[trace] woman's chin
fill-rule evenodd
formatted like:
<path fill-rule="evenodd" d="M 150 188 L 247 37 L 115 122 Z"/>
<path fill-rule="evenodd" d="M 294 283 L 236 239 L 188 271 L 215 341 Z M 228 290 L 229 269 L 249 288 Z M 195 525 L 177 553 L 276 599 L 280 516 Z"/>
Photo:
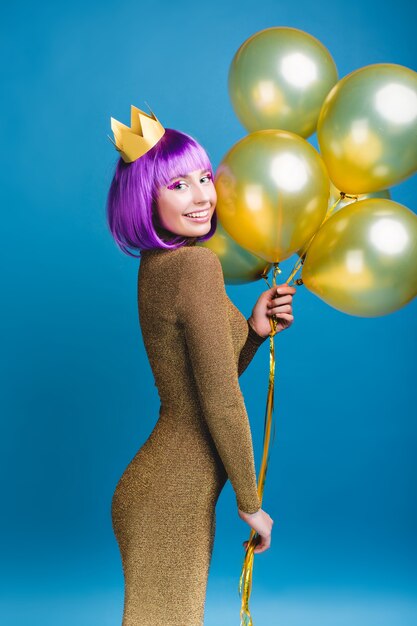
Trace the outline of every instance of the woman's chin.
<path fill-rule="evenodd" d="M 193 237 L 198 237 L 202 236 L 206 234 L 210 231 L 211 227 L 211 220 L 209 220 L 205 223 L 202 223 L 193 225 L 193 227 L 188 228 L 183 234 L 184 236 Z"/>

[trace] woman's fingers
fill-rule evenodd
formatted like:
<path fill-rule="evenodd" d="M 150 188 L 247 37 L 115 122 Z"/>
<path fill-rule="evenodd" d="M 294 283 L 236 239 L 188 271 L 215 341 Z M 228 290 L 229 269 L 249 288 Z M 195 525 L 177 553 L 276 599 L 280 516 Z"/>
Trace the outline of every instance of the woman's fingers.
<path fill-rule="evenodd" d="M 254 553 L 260 553 L 265 551 L 270 548 L 271 542 L 271 536 L 267 537 L 260 536 L 260 540 L 254 549 Z M 249 541 L 244 541 L 243 544 L 244 549 L 247 550 L 248 542 Z"/>
<path fill-rule="evenodd" d="M 255 553 L 260 553 L 266 551 L 270 546 L 271 542 L 271 538 L 270 536 L 268 537 L 261 537 L 261 540 L 259 544 L 255 547 L 254 552 Z"/>
<path fill-rule="evenodd" d="M 289 294 L 295 294 L 296 292 L 296 288 L 285 283 L 283 284 L 275 286 L 278 293 L 278 295 Z"/>
<path fill-rule="evenodd" d="M 268 312 L 269 313 L 291 313 L 292 311 L 292 305 L 290 304 L 282 304 L 284 305 L 275 306 L 270 308 Z"/>
<path fill-rule="evenodd" d="M 294 320 L 294 316 L 292 314 L 282 313 L 283 314 L 276 315 L 272 315 L 275 319 L 279 319 L 286 320 L 290 322 L 291 322 Z"/>
<path fill-rule="evenodd" d="M 249 515 L 239 510 L 239 516 L 246 521 L 251 528 L 257 533 L 256 538 L 253 539 L 254 545 L 254 553 L 260 553 L 266 551 L 270 546 L 273 521 L 269 514 L 261 508 L 252 519 Z M 247 549 L 249 541 L 244 541 L 242 545 L 246 551 Z"/>
<path fill-rule="evenodd" d="M 268 302 L 267 303 L 267 307 L 277 306 L 279 304 L 284 304 L 291 303 L 294 296 L 290 295 L 286 295 L 284 296 L 278 296 L 273 298 Z"/>

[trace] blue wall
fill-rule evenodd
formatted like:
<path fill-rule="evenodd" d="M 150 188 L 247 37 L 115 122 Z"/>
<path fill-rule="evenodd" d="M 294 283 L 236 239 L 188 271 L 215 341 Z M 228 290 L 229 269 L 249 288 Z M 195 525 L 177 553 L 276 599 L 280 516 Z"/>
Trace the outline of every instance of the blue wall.
<path fill-rule="evenodd" d="M 2 566 L 0 622 L 6 626 L 117 626 L 122 622 L 123 580 L 118 548 L 111 530 L 110 500 L 119 475 L 150 433 L 157 417 L 158 397 L 142 343 L 137 318 L 136 285 L 138 261 L 125 257 L 115 246 L 105 225 L 104 204 L 117 156 L 108 139 L 110 115 L 128 123 L 130 103 L 145 109 L 145 99 L 165 125 L 192 134 L 206 147 L 216 168 L 226 151 L 247 133 L 235 116 L 227 92 L 227 73 L 234 53 L 247 37 L 268 26 L 292 26 L 313 34 L 331 51 L 341 76 L 370 63 L 393 62 L 416 69 L 415 12 L 409 0 L 348 2 L 247 2 L 78 2 L 69 3 L 21 2 L 2 12 L 0 44 L 5 95 L 1 100 L 2 275 L 1 374 L 2 431 L 0 440 L 3 513 L 0 517 Z M 366 319 L 341 314 L 299 286 L 294 303 L 295 323 L 276 338 L 277 368 L 275 407 L 276 429 L 263 505 L 275 521 L 271 549 L 256 557 L 251 608 L 255 626 L 410 626 L 417 623 L 416 569 L 417 473 L 415 402 L 417 301 L 386 317 Z M 227 483 L 217 506 L 217 532 L 207 595 L 206 626 L 239 624 L 238 582 L 249 528 L 237 517 L 232 486 Z M 258 470 L 260 466 L 269 351 L 266 342 L 241 380 L 251 422 Z M 234 303 L 248 316 L 265 283 L 226 288 Z M 417 176 L 393 188 L 391 198 L 417 211 Z M 295 258 L 280 265 L 286 278 Z"/>

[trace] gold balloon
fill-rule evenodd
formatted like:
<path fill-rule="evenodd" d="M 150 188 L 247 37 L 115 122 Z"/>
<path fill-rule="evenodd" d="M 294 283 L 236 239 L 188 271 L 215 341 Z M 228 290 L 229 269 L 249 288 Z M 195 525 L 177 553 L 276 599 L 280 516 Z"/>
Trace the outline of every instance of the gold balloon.
<path fill-rule="evenodd" d="M 306 138 L 315 131 L 320 110 L 325 98 L 338 79 L 337 68 L 329 52 L 321 42 L 311 35 L 299 29 L 287 27 L 271 27 L 255 33 L 242 44 L 234 55 L 229 71 L 228 84 L 229 94 L 237 116 L 245 128 L 250 132 L 265 129 L 277 129 L 288 130 Z"/>
<path fill-rule="evenodd" d="M 221 263 L 225 281 L 228 284 L 240 284 L 252 282 L 260 279 L 263 272 L 268 273 L 271 267 L 265 260 L 249 252 L 240 246 L 230 237 L 221 224 L 218 218 L 216 232 L 209 240 L 196 244 L 202 247 L 207 247 L 217 254 Z"/>
<path fill-rule="evenodd" d="M 330 181 L 324 164 L 317 151 L 304 139 L 293 133 L 277 130 L 263 130 L 249 134 L 234 145 L 225 156 L 219 166 L 215 176 L 215 184 L 217 192 L 217 212 L 224 228 L 239 245 L 270 263 L 278 262 L 289 257 L 312 237 L 321 224 L 327 211 Z"/>
<path fill-rule="evenodd" d="M 381 190 L 401 182 L 417 170 L 417 73 L 406 67 L 394 64 L 374 64 L 359 69 L 351 73 L 338 82 L 329 93 L 323 105 L 318 122 L 317 134 L 321 155 L 325 162 L 331 179 L 337 188 L 346 193 L 353 194 L 367 193 Z"/>
<path fill-rule="evenodd" d="M 307 288 L 331 306 L 341 311 L 352 315 L 364 317 L 374 317 L 388 314 L 404 306 L 417 295 L 417 215 L 403 205 L 391 200 L 379 198 L 372 198 L 353 203 L 336 213 L 326 221 L 315 236 L 307 253 L 302 270 L 302 279 Z"/>

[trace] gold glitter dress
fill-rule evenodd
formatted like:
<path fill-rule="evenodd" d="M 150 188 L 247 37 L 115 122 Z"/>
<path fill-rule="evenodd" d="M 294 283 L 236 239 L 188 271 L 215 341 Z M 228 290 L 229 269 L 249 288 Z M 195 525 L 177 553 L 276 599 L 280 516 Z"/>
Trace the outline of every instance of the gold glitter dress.
<path fill-rule="evenodd" d="M 250 514 L 260 509 L 250 426 L 238 379 L 266 338 L 259 336 L 227 296 L 220 261 L 211 249 L 189 244 L 176 250 L 155 249 L 142 252 L 138 276 L 139 319 L 144 343 L 160 398 L 159 417 L 151 434 L 129 464 L 117 484 L 112 501 L 112 522 L 122 559 L 125 587 L 123 626 L 203 626 L 207 582 L 215 531 L 215 505 L 228 477 L 235 492 L 237 507 Z"/>

